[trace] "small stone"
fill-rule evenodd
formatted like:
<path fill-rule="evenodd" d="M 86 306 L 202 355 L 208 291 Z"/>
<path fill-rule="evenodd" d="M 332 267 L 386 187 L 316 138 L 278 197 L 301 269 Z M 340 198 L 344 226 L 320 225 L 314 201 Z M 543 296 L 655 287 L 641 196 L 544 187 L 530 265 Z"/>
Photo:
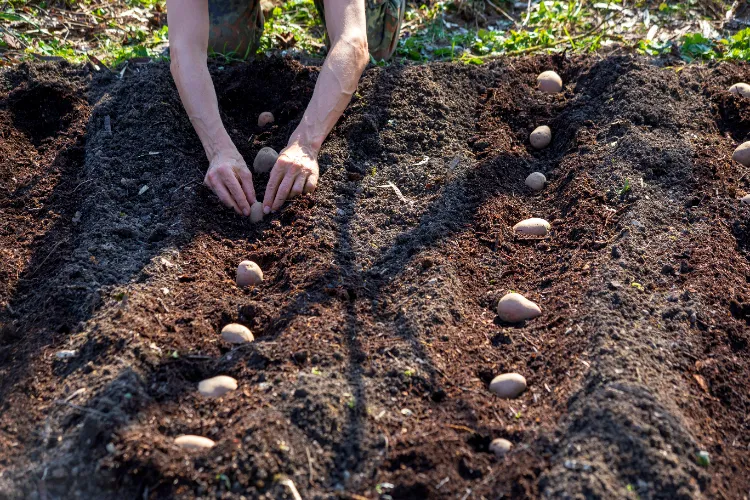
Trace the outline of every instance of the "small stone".
<path fill-rule="evenodd" d="M 561 77 L 557 73 L 553 71 L 545 71 L 538 76 L 537 80 L 539 88 L 542 92 L 549 93 L 557 93 L 561 91 L 563 85 Z"/>
<path fill-rule="evenodd" d="M 743 83 L 736 83 L 729 88 L 729 92 L 734 93 L 732 94 L 742 95 L 743 97 L 750 98 L 750 85 Z"/>
<path fill-rule="evenodd" d="M 207 397 L 220 397 L 228 393 L 237 389 L 238 385 L 237 380 L 228 376 L 221 375 L 201 381 L 198 386 L 199 393 Z"/>
<path fill-rule="evenodd" d="M 550 144 L 552 137 L 551 129 L 548 126 L 544 125 L 538 127 L 532 131 L 529 137 L 530 142 L 533 147 L 538 150 L 542 149 L 546 147 Z"/>
<path fill-rule="evenodd" d="M 619 259 L 622 255 L 621 251 L 618 246 L 614 245 L 616 246 L 612 246 L 611 251 L 612 258 Z"/>
<path fill-rule="evenodd" d="M 107 444 L 105 448 L 108 453 L 112 454 L 116 453 L 116 448 L 114 444 L 110 442 L 110 443 Z"/>
<path fill-rule="evenodd" d="M 741 201 L 742 203 L 750 205 L 750 194 L 747 194 L 741 198 Z"/>
<path fill-rule="evenodd" d="M 212 440 L 204 437 L 193 435 L 180 435 L 175 440 L 175 444 L 187 450 L 196 450 L 207 449 L 212 448 L 216 443 Z"/>
<path fill-rule="evenodd" d="M 523 295 L 516 293 L 509 293 L 502 297 L 498 303 L 497 309 L 497 313 L 501 320 L 512 323 L 520 322 L 537 317 L 541 315 L 541 310 L 537 304 L 527 299 Z"/>
<path fill-rule="evenodd" d="M 307 361 L 308 357 L 308 352 L 305 350 L 300 350 L 302 351 L 298 351 L 293 354 L 293 358 L 299 363 L 304 363 Z"/>
<path fill-rule="evenodd" d="M 525 179 L 525 184 L 534 191 L 539 191 L 543 189 L 545 185 L 546 181 L 546 177 L 542 173 L 538 172 L 533 172 Z"/>
<path fill-rule="evenodd" d="M 263 147 L 257 154 L 253 163 L 253 168 L 256 173 L 265 173 L 270 172 L 277 160 L 279 155 L 273 148 L 267 147 Z"/>
<path fill-rule="evenodd" d="M 260 284 L 263 280 L 263 273 L 259 266 L 255 262 L 249 261 L 242 261 L 237 268 L 236 279 L 237 286 L 244 287 Z"/>
<path fill-rule="evenodd" d="M 732 156 L 732 159 L 745 166 L 750 166 L 750 141 L 743 143 L 736 148 Z"/>
<path fill-rule="evenodd" d="M 697 461 L 699 465 L 706 467 L 710 465 L 710 456 L 708 452 L 704 450 L 702 450 L 697 453 Z"/>
<path fill-rule="evenodd" d="M 509 452 L 512 447 L 512 443 L 505 439 L 499 438 L 492 441 L 489 446 L 489 450 L 493 453 L 498 457 L 503 457 Z"/>
<path fill-rule="evenodd" d="M 546 236 L 550 229 L 550 223 L 543 219 L 539 218 L 529 218 L 516 224 L 513 228 L 516 233 L 527 235 L 542 236 Z"/>
<path fill-rule="evenodd" d="M 269 124 L 273 123 L 275 120 L 274 115 L 270 112 L 261 112 L 258 118 L 258 126 L 260 127 L 264 127 Z"/>
<path fill-rule="evenodd" d="M 257 201 L 251 206 L 250 215 L 250 219 L 252 223 L 257 223 L 261 221 L 264 217 L 263 205 L 262 202 Z"/>
<path fill-rule="evenodd" d="M 56 353 L 56 357 L 59 359 L 68 359 L 76 356 L 78 351 L 74 350 L 61 350 Z"/>
<path fill-rule="evenodd" d="M 507 373 L 495 377 L 491 382 L 489 387 L 491 392 L 504 399 L 511 399 L 518 396 L 525 391 L 527 384 L 525 379 L 522 375 L 515 373 Z"/>
<path fill-rule="evenodd" d="M 222 330 L 221 335 L 224 340 L 230 343 L 239 344 L 251 342 L 255 339 L 251 331 L 246 326 L 234 323 L 225 326 Z"/>

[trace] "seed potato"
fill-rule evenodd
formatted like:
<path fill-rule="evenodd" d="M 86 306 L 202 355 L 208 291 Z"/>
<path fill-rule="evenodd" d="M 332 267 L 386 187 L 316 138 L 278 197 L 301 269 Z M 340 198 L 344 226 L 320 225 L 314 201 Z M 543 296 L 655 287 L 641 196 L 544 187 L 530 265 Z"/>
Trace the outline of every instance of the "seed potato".
<path fill-rule="evenodd" d="M 227 342 L 237 344 L 252 342 L 254 339 L 252 332 L 248 328 L 243 325 L 232 323 L 233 324 L 228 324 L 222 329 L 221 336 Z"/>
<path fill-rule="evenodd" d="M 253 163 L 253 168 L 256 173 L 267 173 L 272 169 L 278 158 L 278 153 L 273 148 L 267 147 L 263 147 L 257 154 Z"/>
<path fill-rule="evenodd" d="M 551 228 L 550 224 L 546 220 L 539 218 L 529 218 L 516 224 L 513 228 L 516 233 L 525 235 L 546 236 Z"/>
<path fill-rule="evenodd" d="M 258 118 L 258 126 L 260 127 L 264 127 L 274 122 L 275 120 L 274 115 L 270 112 L 261 112 Z"/>
<path fill-rule="evenodd" d="M 507 373 L 497 376 L 490 382 L 490 391 L 504 399 L 511 399 L 515 398 L 525 391 L 527 386 L 526 379 L 521 375 L 517 373 Z"/>
<path fill-rule="evenodd" d="M 736 83 L 729 88 L 729 92 L 748 98 L 750 98 L 750 85 L 743 83 Z"/>
<path fill-rule="evenodd" d="M 745 166 L 750 166 L 750 141 L 743 143 L 736 148 L 732 156 L 732 159 Z"/>
<path fill-rule="evenodd" d="M 561 77 L 557 73 L 553 71 L 545 71 L 538 76 L 537 80 L 539 88 L 542 92 L 549 93 L 559 93 L 562 89 L 563 85 Z"/>
<path fill-rule="evenodd" d="M 538 127 L 532 131 L 529 137 L 530 142 L 533 147 L 538 150 L 542 149 L 548 146 L 552 139 L 552 135 L 551 130 L 547 125 L 543 125 Z"/>
<path fill-rule="evenodd" d="M 237 286 L 244 287 L 260 284 L 263 280 L 263 272 L 257 264 L 251 261 L 242 261 L 237 268 L 236 280 Z"/>
<path fill-rule="evenodd" d="M 541 315 L 541 309 L 537 304 L 518 293 L 508 293 L 499 300 L 497 310 L 498 317 L 505 322 L 516 323 L 537 317 Z"/>
<path fill-rule="evenodd" d="M 211 448 L 216 444 L 213 440 L 201 436 L 191 435 L 182 435 L 175 438 L 175 444 L 187 450 L 196 450 L 207 449 Z"/>
<path fill-rule="evenodd" d="M 263 206 L 262 202 L 257 201 L 251 206 L 250 219 L 252 223 L 257 223 L 261 221 L 264 217 Z"/>
<path fill-rule="evenodd" d="M 546 177 L 542 173 L 538 172 L 533 172 L 525 179 L 525 184 L 534 191 L 539 191 L 543 189 L 545 185 L 546 181 Z"/>

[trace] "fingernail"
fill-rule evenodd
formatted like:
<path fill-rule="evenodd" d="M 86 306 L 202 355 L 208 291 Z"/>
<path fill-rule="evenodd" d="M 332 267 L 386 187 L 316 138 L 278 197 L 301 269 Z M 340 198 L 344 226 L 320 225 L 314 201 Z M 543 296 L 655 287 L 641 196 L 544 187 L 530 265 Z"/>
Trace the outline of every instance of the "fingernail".
<path fill-rule="evenodd" d="M 269 214 L 271 211 L 270 207 L 266 206 L 264 206 L 263 210 L 264 214 Z"/>
<path fill-rule="evenodd" d="M 249 216 L 250 214 L 250 210 L 246 208 L 246 209 L 243 210 L 243 212 L 245 216 Z"/>

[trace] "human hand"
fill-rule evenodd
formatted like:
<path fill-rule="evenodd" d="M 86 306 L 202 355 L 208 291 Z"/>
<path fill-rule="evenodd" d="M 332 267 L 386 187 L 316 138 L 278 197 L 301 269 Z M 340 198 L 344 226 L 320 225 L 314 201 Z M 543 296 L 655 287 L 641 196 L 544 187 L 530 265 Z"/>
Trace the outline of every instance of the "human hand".
<path fill-rule="evenodd" d="M 294 142 L 281 152 L 272 170 L 267 186 L 263 203 L 266 214 L 279 209 L 285 201 L 303 193 L 312 193 L 316 188 L 319 175 L 319 170 L 316 151 L 309 147 Z"/>
<path fill-rule="evenodd" d="M 237 151 L 222 153 L 218 153 L 210 162 L 209 168 L 204 179 L 204 184 L 212 190 L 226 206 L 232 208 L 239 214 L 249 216 L 251 204 L 255 203 L 256 199 L 253 183 L 252 175 L 245 162 Z"/>

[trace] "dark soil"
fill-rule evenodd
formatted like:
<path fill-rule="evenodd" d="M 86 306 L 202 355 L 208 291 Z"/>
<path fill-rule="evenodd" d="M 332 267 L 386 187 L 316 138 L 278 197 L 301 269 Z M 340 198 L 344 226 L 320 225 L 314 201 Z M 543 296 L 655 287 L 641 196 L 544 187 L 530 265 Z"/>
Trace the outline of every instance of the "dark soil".
<path fill-rule="evenodd" d="M 747 498 L 750 482 L 750 210 L 737 199 L 750 189 L 750 170 L 731 161 L 731 152 L 750 132 L 750 101 L 727 92 L 732 83 L 750 80 L 750 66 L 725 64 L 676 68 L 663 62 L 613 56 L 572 60 L 552 57 L 502 60 L 479 67 L 448 64 L 368 69 L 352 103 L 322 150 L 320 189 L 255 226 L 226 209 L 201 185 L 206 161 L 164 64 L 148 64 L 119 77 L 62 65 L 22 65 L 0 76 L 0 498 L 291 498 L 279 479 L 288 476 L 304 498 Z M 318 70 L 290 60 L 274 59 L 212 70 L 227 128 L 248 162 L 262 146 L 283 147 L 313 91 Z M 497 300 L 512 289 L 541 304 L 543 315 L 523 325 L 504 325 L 493 313 Z M 500 400 L 487 391 L 490 379 L 509 370 L 525 375 L 530 388 L 515 400 Z M 238 378 L 240 389 L 217 401 L 199 398 L 197 382 L 220 373 Z M 246 291 L 234 285 L 234 269 L 245 258 L 260 263 L 267 280 Z M 553 229 L 547 238 L 514 238 L 512 224 L 531 216 L 548 218 Z M 228 322 L 242 322 L 254 331 L 256 342 L 233 350 L 217 334 Z M 566 83 L 564 94 L 549 96 L 533 90 L 537 73 L 555 68 Z M 184 433 L 208 436 L 218 445 L 205 453 L 185 453 L 172 443 Z M 540 124 L 549 124 L 555 138 L 545 151 L 529 149 L 527 134 Z M 523 185 L 531 171 L 543 171 L 551 182 L 539 195 Z M 489 453 L 488 443 L 501 436 L 515 445 L 503 460 Z M 278 118 L 269 131 L 256 128 L 256 116 L 268 109 Z M 61 349 L 76 349 L 77 357 L 57 359 Z M 697 453 L 708 451 L 711 465 L 700 465 Z M 387 183 L 395 184 L 408 200 L 402 202 Z M 260 193 L 267 175 L 255 180 Z"/>

